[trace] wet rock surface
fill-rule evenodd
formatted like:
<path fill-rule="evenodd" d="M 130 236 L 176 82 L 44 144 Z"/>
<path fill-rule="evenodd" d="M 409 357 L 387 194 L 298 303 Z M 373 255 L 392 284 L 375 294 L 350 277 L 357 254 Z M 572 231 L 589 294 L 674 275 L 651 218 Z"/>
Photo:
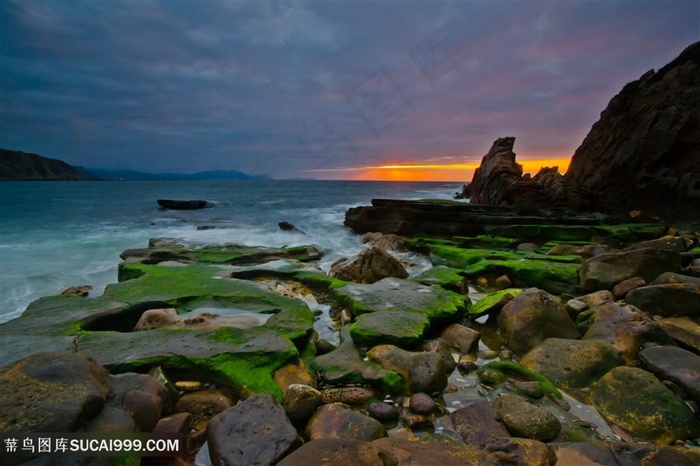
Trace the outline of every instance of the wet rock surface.
<path fill-rule="evenodd" d="M 82 427 L 99 414 L 104 406 L 111 387 L 107 372 L 93 359 L 81 355 L 54 353 L 38 353 L 5 368 L 0 373 L 0 431 L 3 435 L 27 432 L 73 432 Z"/>
<path fill-rule="evenodd" d="M 268 394 L 259 394 L 239 403 L 235 406 L 212 418 L 207 427 L 208 447 L 214 466 L 230 466 L 244 464 L 273 464 L 301 445 L 297 432 L 285 414 L 283 408 Z"/>
<path fill-rule="evenodd" d="M 627 430 L 662 444 L 668 444 L 680 439 L 692 438 L 700 433 L 700 423 L 685 403 L 666 387 L 652 374 L 641 369 L 628 367 L 617 367 L 603 376 L 593 392 L 593 403 L 603 416 Z"/>
<path fill-rule="evenodd" d="M 335 263 L 331 269 L 330 276 L 351 282 L 371 284 L 388 277 L 404 278 L 408 278 L 408 273 L 399 261 L 384 250 L 375 246 L 361 252 L 356 256 L 350 259 L 342 260 Z"/>
<path fill-rule="evenodd" d="M 315 413 L 308 423 L 305 433 L 306 440 L 329 439 L 349 439 L 369 441 L 380 438 L 385 436 L 385 430 L 381 423 L 375 419 L 358 412 L 348 409 L 342 405 L 337 403 L 322 405 Z"/>

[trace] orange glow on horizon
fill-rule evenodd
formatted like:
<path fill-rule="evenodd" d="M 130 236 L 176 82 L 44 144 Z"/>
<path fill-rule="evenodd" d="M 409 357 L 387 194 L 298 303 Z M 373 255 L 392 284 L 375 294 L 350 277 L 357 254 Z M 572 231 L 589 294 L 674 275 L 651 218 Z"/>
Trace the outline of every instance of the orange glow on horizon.
<path fill-rule="evenodd" d="M 399 164 L 370 166 L 333 170 L 339 172 L 352 172 L 346 179 L 368 181 L 442 181 L 465 182 L 471 181 L 475 170 L 480 165 L 477 163 L 464 163 L 460 164 Z M 559 173 L 565 173 L 570 162 L 570 158 L 548 158 L 550 159 L 522 160 L 517 161 L 523 166 L 524 173 L 536 174 L 543 167 L 549 167 L 558 166 Z"/>

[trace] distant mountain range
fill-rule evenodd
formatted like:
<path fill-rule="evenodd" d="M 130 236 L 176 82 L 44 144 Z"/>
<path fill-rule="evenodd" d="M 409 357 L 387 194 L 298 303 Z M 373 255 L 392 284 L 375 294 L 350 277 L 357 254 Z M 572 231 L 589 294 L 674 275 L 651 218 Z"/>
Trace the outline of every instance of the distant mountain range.
<path fill-rule="evenodd" d="M 104 180 L 270 180 L 271 178 L 266 175 L 251 175 L 235 170 L 222 170 L 206 171 L 189 174 L 175 173 L 153 173 L 128 170 L 111 170 L 95 168 L 81 168 L 84 174 L 92 174 Z"/>
<path fill-rule="evenodd" d="M 271 180 L 268 175 L 249 175 L 237 170 L 220 170 L 199 172 L 190 174 L 172 173 L 152 173 L 129 170 L 112 170 L 72 166 L 60 160 L 47 158 L 39 155 L 4 149 L 0 149 L 0 181 L 28 181 L 71 180 Z"/>

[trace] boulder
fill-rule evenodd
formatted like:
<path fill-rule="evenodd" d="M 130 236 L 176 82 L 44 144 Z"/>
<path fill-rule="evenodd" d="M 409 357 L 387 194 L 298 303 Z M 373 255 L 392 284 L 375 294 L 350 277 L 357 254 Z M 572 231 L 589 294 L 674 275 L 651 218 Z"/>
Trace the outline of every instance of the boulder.
<path fill-rule="evenodd" d="M 508 432 L 503 425 L 497 419 L 496 414 L 491 404 L 485 399 L 479 399 L 466 406 L 461 408 L 446 416 L 439 418 L 441 425 L 448 429 L 453 430 L 460 435 L 466 444 L 477 447 L 482 448 L 498 438 L 510 436 Z"/>
<path fill-rule="evenodd" d="M 294 225 L 286 221 L 282 221 L 278 223 L 278 226 L 281 231 L 298 233 L 302 234 L 306 234 L 304 232 L 299 229 Z"/>
<path fill-rule="evenodd" d="M 37 353 L 0 370 L 0 434 L 4 436 L 21 433 L 73 432 L 83 427 L 103 409 L 111 387 L 107 371 L 93 359 L 82 355 L 66 353 Z"/>
<path fill-rule="evenodd" d="M 696 403 L 700 404 L 700 356 L 693 353 L 677 347 L 667 346 L 656 346 L 647 348 L 639 352 L 639 357 L 642 363 L 661 380 L 669 380 L 683 388 Z"/>
<path fill-rule="evenodd" d="M 447 366 L 444 359 L 438 352 L 415 352 L 407 351 L 393 345 L 379 345 L 370 349 L 366 355 L 369 359 L 378 363 L 387 370 L 394 371 L 402 376 L 404 383 L 404 393 L 424 392 L 431 393 L 438 392 L 446 387 L 448 375 Z"/>
<path fill-rule="evenodd" d="M 663 317 L 678 316 L 700 317 L 700 286 L 689 283 L 670 283 L 640 287 L 630 291 L 626 297 L 626 302 L 635 306 L 641 310 L 652 315 L 658 315 Z"/>
<path fill-rule="evenodd" d="M 286 393 L 288 387 L 293 384 L 301 384 L 310 386 L 315 388 L 317 383 L 315 378 L 310 374 L 303 360 L 299 359 L 298 361 L 290 363 L 282 367 L 275 372 L 273 377 L 276 384 L 281 389 L 283 393 Z"/>
<path fill-rule="evenodd" d="M 382 424 L 375 419 L 358 412 L 347 409 L 343 405 L 336 403 L 322 405 L 314 414 L 307 425 L 305 433 L 307 440 L 312 441 L 320 439 L 348 439 L 369 441 L 380 438 L 385 436 L 385 430 Z"/>
<path fill-rule="evenodd" d="M 589 387 L 610 370 L 625 363 L 618 353 L 611 345 L 603 342 L 587 340 L 570 340 L 551 338 L 544 341 L 535 347 L 522 358 L 521 362 L 523 366 L 541 374 L 558 386 L 565 388 L 580 388 Z"/>
<path fill-rule="evenodd" d="M 354 383 L 375 386 L 394 393 L 402 389 L 404 382 L 398 374 L 392 370 L 387 370 L 375 362 L 363 358 L 350 336 L 350 326 L 344 326 L 340 332 L 340 345 L 329 353 L 316 357 L 309 362 L 310 369 L 318 373 L 324 381 L 330 384 L 337 384 Z"/>
<path fill-rule="evenodd" d="M 123 409 L 131 414 L 142 432 L 150 432 L 158 422 L 166 408 L 170 403 L 170 394 L 164 385 L 155 378 L 149 375 L 132 373 L 126 373 L 110 377 L 112 392 L 108 404 Z"/>
<path fill-rule="evenodd" d="M 294 427 L 286 416 L 283 408 L 268 393 L 253 396 L 212 418 L 207 425 L 207 437 L 209 453 L 214 466 L 231 466 L 245 464 L 274 464 L 302 444 Z"/>
<path fill-rule="evenodd" d="M 308 442 L 278 463 L 278 466 L 301 466 L 305 465 L 326 466 L 351 465 L 356 466 L 385 466 L 383 459 L 383 453 L 371 443 L 352 439 L 320 439 L 312 442 Z"/>
<path fill-rule="evenodd" d="M 601 441 L 589 443 L 585 442 L 559 443 L 549 443 L 550 448 L 555 452 L 557 465 L 565 465 L 577 466 L 581 465 L 652 466 L 697 466 L 697 457 L 693 458 L 691 449 L 686 448 L 682 450 L 666 446 L 660 446 L 638 443 Z"/>
<path fill-rule="evenodd" d="M 362 251 L 357 255 L 350 259 L 336 262 L 331 268 L 330 272 L 330 276 L 344 280 L 359 283 L 371 284 L 388 277 L 407 278 L 408 273 L 398 259 L 395 258 L 379 247 L 372 247 Z"/>
<path fill-rule="evenodd" d="M 535 405 L 518 395 L 502 394 L 496 401 L 494 407 L 497 418 L 501 420 L 511 434 L 517 437 L 522 437 L 547 442 L 556 438 L 561 429 L 561 423 L 553 414 Z"/>
<path fill-rule="evenodd" d="M 531 288 L 524 291 L 503 307 L 498 318 L 498 326 L 499 330 L 506 340 L 508 348 L 519 355 L 524 354 L 541 342 L 548 338 L 567 338 L 572 339 L 579 338 L 579 332 L 563 306 L 552 296 L 545 292 L 536 288 Z"/>
<path fill-rule="evenodd" d="M 413 440 L 397 438 L 383 438 L 370 443 L 379 449 L 387 459 L 387 464 L 399 466 L 428 465 L 455 466 L 495 466 L 499 464 L 495 457 L 486 452 L 473 447 L 461 444 L 456 441 L 445 438 L 440 440 Z"/>
<path fill-rule="evenodd" d="M 612 290 L 613 295 L 617 299 L 624 299 L 629 292 L 637 288 L 647 285 L 646 281 L 640 277 L 634 277 L 623 281 L 615 285 Z"/>
<path fill-rule="evenodd" d="M 542 442 L 534 440 L 522 438 L 500 438 L 494 440 L 486 446 L 486 450 L 498 459 L 501 464 L 506 464 L 516 466 L 554 466 L 557 460 L 553 450 L 546 444 Z"/>
<path fill-rule="evenodd" d="M 600 379 L 592 394 L 592 403 L 606 419 L 633 433 L 650 439 L 659 444 L 670 444 L 677 440 L 693 438 L 700 433 L 700 423 L 688 406 L 652 374 L 642 369 L 629 367 L 618 367 L 613 369 Z"/>
<path fill-rule="evenodd" d="M 464 326 L 460 324 L 452 324 L 443 331 L 440 336 L 449 345 L 460 353 L 465 354 L 469 353 L 479 341 L 480 332 Z"/>
<path fill-rule="evenodd" d="M 689 243 L 686 238 L 673 236 L 663 236 L 665 237 L 635 243 L 626 248 L 628 250 L 651 248 L 655 249 L 679 252 L 684 252 L 688 249 Z"/>
<path fill-rule="evenodd" d="M 180 398 L 176 404 L 174 410 L 177 413 L 191 413 L 197 421 L 210 419 L 216 415 L 234 406 L 236 400 L 231 398 L 229 394 L 219 390 L 208 389 L 210 390 L 202 390 L 184 394 Z"/>
<path fill-rule="evenodd" d="M 392 404 L 385 402 L 371 402 L 367 407 L 367 411 L 369 416 L 382 422 L 393 421 L 399 418 L 399 410 Z"/>
<path fill-rule="evenodd" d="M 313 387 L 301 384 L 293 384 L 288 386 L 285 393 L 283 405 L 289 419 L 296 424 L 303 424 L 308 420 L 321 403 L 322 394 Z"/>
<path fill-rule="evenodd" d="M 613 253 L 600 254 L 584 262 L 579 272 L 581 289 L 592 291 L 606 289 L 611 289 L 617 284 L 625 280 L 635 277 L 640 277 L 649 282 L 664 272 L 680 272 L 681 260 L 679 252 L 656 249 L 647 248 Z"/>
<path fill-rule="evenodd" d="M 161 207 L 165 209 L 174 210 L 195 210 L 209 208 L 214 207 L 215 205 L 205 200 L 180 200 L 162 199 L 158 199 L 157 204 Z"/>
<path fill-rule="evenodd" d="M 359 316 L 350 327 L 350 331 L 352 338 L 358 345 L 366 347 L 383 344 L 392 344 L 404 347 L 409 347 L 420 342 L 431 323 L 426 316 L 420 313 L 400 310 L 369 313 Z"/>
<path fill-rule="evenodd" d="M 697 318 L 694 320 L 687 317 L 677 317 L 675 318 L 663 318 L 658 321 L 664 331 L 668 334 L 681 346 L 692 351 L 697 354 L 700 354 L 700 323 Z"/>
<path fill-rule="evenodd" d="M 623 305 L 615 303 L 609 303 L 596 308 L 589 327 L 582 340 L 595 340 L 610 344 L 623 356 L 627 363 L 631 363 L 636 360 L 639 349 L 650 343 L 666 345 L 674 345 L 673 341 L 657 322 L 653 320 L 650 316 L 631 305 Z"/>
<path fill-rule="evenodd" d="M 407 242 L 400 236 L 393 234 L 385 234 L 378 232 L 368 232 L 363 236 L 362 241 L 364 243 L 370 243 L 373 247 L 377 247 L 387 251 L 396 251 L 398 252 L 407 250 L 409 247 Z"/>
<path fill-rule="evenodd" d="M 610 102 L 573 156 L 565 178 L 576 186 L 589 192 L 597 193 L 601 205 L 623 212 L 639 209 L 671 221 L 697 218 L 700 211 L 700 134 L 697 130 L 700 122 L 700 41 L 688 47 L 675 59 L 658 71 L 649 70 L 640 79 L 627 84 Z"/>
<path fill-rule="evenodd" d="M 65 289 L 60 292 L 60 294 L 65 295 L 74 295 L 84 297 L 88 297 L 89 293 L 94 287 L 90 285 L 80 285 L 78 286 L 73 286 Z"/>
<path fill-rule="evenodd" d="M 81 432 L 104 436 L 108 434 L 115 435 L 123 435 L 126 433 L 144 432 L 137 424 L 132 414 L 121 408 L 107 405 L 99 412 L 96 417 L 92 418 L 88 424 L 81 429 Z"/>
<path fill-rule="evenodd" d="M 419 414 L 430 414 L 434 411 L 437 406 L 433 398 L 428 395 L 424 393 L 416 393 L 410 396 L 409 402 L 409 406 L 412 412 Z"/>

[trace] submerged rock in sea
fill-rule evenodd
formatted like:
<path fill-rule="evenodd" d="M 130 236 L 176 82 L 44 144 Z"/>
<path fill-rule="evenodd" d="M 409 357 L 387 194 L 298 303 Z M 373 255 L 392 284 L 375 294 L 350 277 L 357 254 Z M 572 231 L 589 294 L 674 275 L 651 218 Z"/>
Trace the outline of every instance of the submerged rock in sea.
<path fill-rule="evenodd" d="M 201 209 L 210 208 L 216 205 L 205 200 L 182 200 L 162 199 L 158 199 L 157 204 L 161 207 L 165 209 L 178 210 L 196 210 Z"/>

